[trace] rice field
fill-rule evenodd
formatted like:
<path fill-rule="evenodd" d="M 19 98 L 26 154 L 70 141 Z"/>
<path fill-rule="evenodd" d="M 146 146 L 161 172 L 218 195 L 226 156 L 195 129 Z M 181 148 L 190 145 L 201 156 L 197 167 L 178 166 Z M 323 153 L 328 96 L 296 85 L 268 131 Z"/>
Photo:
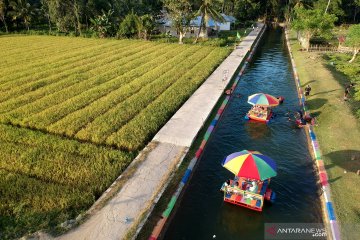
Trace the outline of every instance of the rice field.
<path fill-rule="evenodd" d="M 128 165 L 134 157 L 229 53 L 229 49 L 203 46 L 170 44 L 131 40 L 108 40 L 42 36 L 0 36 L 0 217 L 0 238 L 13 238 L 43 228 L 50 228 L 88 208 Z"/>

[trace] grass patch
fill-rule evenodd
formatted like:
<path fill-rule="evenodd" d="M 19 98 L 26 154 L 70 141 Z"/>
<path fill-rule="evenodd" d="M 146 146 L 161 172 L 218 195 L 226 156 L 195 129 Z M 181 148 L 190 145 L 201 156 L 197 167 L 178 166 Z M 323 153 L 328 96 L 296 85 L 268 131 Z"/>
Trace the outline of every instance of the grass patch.
<path fill-rule="evenodd" d="M 51 228 L 67 219 L 73 218 L 81 212 L 87 209 L 128 165 L 133 159 L 133 154 L 122 152 L 109 148 L 99 147 L 93 144 L 85 144 L 40 132 L 0 124 L 0 210 L 1 215 L 0 220 L 1 238 L 17 238 L 27 233 L 36 231 L 40 228 Z"/>
<path fill-rule="evenodd" d="M 230 52 L 229 48 L 189 45 L 180 45 L 132 40 L 111 40 L 42 36 L 28 36 L 6 35 L 1 37 L 0 56 L 0 133 L 0 238 L 8 239 L 17 238 L 40 229 L 55 229 L 64 221 L 75 217 L 89 208 L 132 161 L 135 156 L 172 115 L 202 83 Z"/>
<path fill-rule="evenodd" d="M 358 119 L 354 115 L 352 106 L 358 104 L 352 101 L 347 102 L 343 101 L 344 90 L 344 86 L 354 79 L 340 72 L 330 64 L 329 60 L 334 62 L 333 58 L 325 57 L 321 54 L 304 52 L 299 51 L 301 47 L 294 38 L 291 40 L 292 50 L 303 89 L 307 83 L 313 88 L 307 102 L 311 113 L 317 117 L 318 125 L 314 128 L 320 144 L 325 165 L 329 178 L 335 210 L 341 229 L 342 239 L 355 239 L 355 235 L 354 230 L 350 231 L 348 226 L 359 226 L 360 222 L 359 214 L 360 210 L 360 177 L 355 172 L 360 169 L 360 124 Z M 348 70 L 352 70 L 353 66 L 350 66 Z"/>
<path fill-rule="evenodd" d="M 350 99 L 348 100 L 348 104 L 351 108 L 354 114 L 360 119 L 360 59 L 358 56 L 352 64 L 348 62 L 352 56 L 348 54 L 338 53 L 329 54 L 323 55 L 324 60 L 326 61 L 325 66 L 329 69 L 336 80 L 342 85 L 346 85 L 350 83 L 355 83 L 355 88 L 352 88 L 350 92 Z"/>

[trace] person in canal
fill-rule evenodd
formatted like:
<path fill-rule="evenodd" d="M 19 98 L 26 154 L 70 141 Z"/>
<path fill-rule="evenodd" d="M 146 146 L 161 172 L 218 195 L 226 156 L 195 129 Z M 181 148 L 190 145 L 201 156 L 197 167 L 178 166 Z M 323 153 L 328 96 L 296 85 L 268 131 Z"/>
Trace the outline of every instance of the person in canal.
<path fill-rule="evenodd" d="M 305 96 L 309 96 L 310 94 L 311 88 L 309 84 L 305 87 Z"/>

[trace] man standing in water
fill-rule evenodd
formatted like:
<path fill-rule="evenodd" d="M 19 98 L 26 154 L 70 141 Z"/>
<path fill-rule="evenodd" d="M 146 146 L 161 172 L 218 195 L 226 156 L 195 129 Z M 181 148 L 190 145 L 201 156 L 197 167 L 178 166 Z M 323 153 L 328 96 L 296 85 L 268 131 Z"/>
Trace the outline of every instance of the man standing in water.
<path fill-rule="evenodd" d="M 309 84 L 305 87 L 305 96 L 309 96 L 310 94 L 311 88 Z"/>

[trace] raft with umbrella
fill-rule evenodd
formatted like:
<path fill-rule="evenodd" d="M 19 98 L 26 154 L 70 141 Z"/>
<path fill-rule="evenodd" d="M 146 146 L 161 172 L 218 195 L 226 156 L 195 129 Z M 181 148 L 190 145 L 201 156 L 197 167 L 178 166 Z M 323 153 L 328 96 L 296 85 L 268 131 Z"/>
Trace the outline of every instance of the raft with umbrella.
<path fill-rule="evenodd" d="M 248 97 L 248 103 L 252 105 L 254 105 L 253 106 L 247 114 L 246 113 L 245 119 L 249 120 L 253 120 L 261 122 L 268 123 L 272 117 L 273 113 L 271 108 L 279 105 L 280 103 L 280 99 L 271 95 L 263 93 L 257 93 Z"/>
<path fill-rule="evenodd" d="M 221 189 L 224 193 L 224 201 L 240 206 L 248 208 L 257 211 L 262 211 L 264 200 L 272 202 L 275 200 L 275 193 L 268 187 L 270 183 L 270 179 L 278 174 L 276 171 L 277 167 L 275 161 L 257 151 L 252 151 L 245 150 L 233 153 L 225 158 L 222 163 L 222 166 L 227 169 L 235 175 L 234 180 L 228 180 L 222 185 Z"/>

